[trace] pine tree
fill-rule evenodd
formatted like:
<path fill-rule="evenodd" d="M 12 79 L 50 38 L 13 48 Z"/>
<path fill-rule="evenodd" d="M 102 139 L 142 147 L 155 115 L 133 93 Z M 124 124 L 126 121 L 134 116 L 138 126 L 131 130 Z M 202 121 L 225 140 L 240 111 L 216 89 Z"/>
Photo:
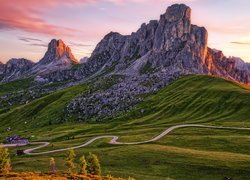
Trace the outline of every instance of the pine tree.
<path fill-rule="evenodd" d="M 75 165 L 74 161 L 76 156 L 74 150 L 72 149 L 71 148 L 68 152 L 67 161 L 66 159 L 66 164 L 68 168 L 68 173 L 73 173 L 74 169 L 75 169 Z"/>
<path fill-rule="evenodd" d="M 100 164 L 98 158 L 95 154 L 89 153 L 88 157 L 87 158 L 87 170 L 88 174 L 95 175 L 101 175 L 101 169 Z"/>
<path fill-rule="evenodd" d="M 86 175 L 87 173 L 87 162 L 84 155 L 80 158 L 80 172 L 79 173 L 83 175 Z"/>
<path fill-rule="evenodd" d="M 11 169 L 11 161 L 9 155 L 8 149 L 3 147 L 3 146 L 0 145 L 0 174 L 4 174 L 8 173 Z"/>
<path fill-rule="evenodd" d="M 56 174 L 57 171 L 56 166 L 55 160 L 52 156 L 52 158 L 50 158 L 50 171 L 52 174 Z"/>

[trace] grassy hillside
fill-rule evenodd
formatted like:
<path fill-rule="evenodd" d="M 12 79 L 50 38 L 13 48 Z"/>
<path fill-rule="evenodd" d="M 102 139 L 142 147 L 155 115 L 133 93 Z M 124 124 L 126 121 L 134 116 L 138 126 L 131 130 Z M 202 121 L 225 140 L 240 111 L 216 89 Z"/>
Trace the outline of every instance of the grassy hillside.
<path fill-rule="evenodd" d="M 70 122 L 59 125 L 53 123 L 49 125 L 50 119 L 58 119 L 64 107 L 70 99 L 80 92 L 84 92 L 87 88 L 83 86 L 76 86 L 44 97 L 24 106 L 19 107 L 11 112 L 0 116 L 0 125 L 2 129 L 11 125 L 15 127 L 11 133 L 17 133 L 26 137 L 34 137 L 32 141 L 48 141 L 53 143 L 45 148 L 37 151 L 63 148 L 82 144 L 92 137 L 103 135 L 120 135 L 120 141 L 130 142 L 148 140 L 162 132 L 166 128 L 176 124 L 193 123 L 228 126 L 250 127 L 250 90 L 229 81 L 209 76 L 184 76 L 159 92 L 147 98 L 130 112 L 110 121 L 99 124 L 90 124 Z M 193 128 L 189 127 L 176 130 L 156 142 L 139 145 L 111 145 L 107 143 L 109 139 L 99 140 L 85 148 L 75 150 L 79 156 L 91 152 L 97 154 L 100 159 L 103 170 L 103 175 L 110 174 L 116 177 L 128 178 L 130 176 L 140 180 L 165 180 L 167 177 L 171 179 L 222 179 L 227 176 L 236 179 L 248 179 L 250 172 L 250 132 L 246 130 L 227 130 L 203 128 Z M 35 156 L 15 156 L 15 151 L 20 148 L 12 148 L 11 152 L 14 171 L 48 171 L 48 162 L 50 157 L 55 157 L 60 171 L 65 170 L 65 152 Z M 0 138 L 4 138 L 7 133 L 0 133 Z M 25 120 L 29 123 L 24 124 Z"/>
<path fill-rule="evenodd" d="M 209 76 L 196 76 L 192 75 L 190 76 L 186 76 L 174 82 L 156 94 L 147 98 L 144 102 L 137 106 L 134 110 L 120 118 L 122 120 L 132 119 L 131 124 L 148 124 L 155 123 L 153 124 L 172 123 L 204 123 L 204 122 L 216 124 L 250 126 L 250 90 L 233 82 L 218 78 Z"/>
<path fill-rule="evenodd" d="M 13 92 L 24 89 L 29 88 L 32 83 L 32 78 L 29 78 L 25 79 L 17 80 L 15 81 L 3 84 L 0 84 L 0 95 L 2 95 Z"/>
<path fill-rule="evenodd" d="M 30 128 L 40 127 L 53 124 L 54 123 L 58 123 L 63 120 L 63 110 L 67 103 L 78 94 L 83 92 L 88 89 L 86 85 L 80 85 L 72 87 L 59 91 L 38 99 L 28 104 L 20 106 L 6 113 L 0 115 L 0 127 L 9 127 L 14 128 L 17 130 L 23 129 Z"/>

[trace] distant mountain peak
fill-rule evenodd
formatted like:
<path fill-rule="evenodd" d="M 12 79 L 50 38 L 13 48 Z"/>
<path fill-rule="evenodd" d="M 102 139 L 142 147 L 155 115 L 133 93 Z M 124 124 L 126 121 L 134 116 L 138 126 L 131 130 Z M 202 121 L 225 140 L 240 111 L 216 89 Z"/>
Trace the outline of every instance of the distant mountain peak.
<path fill-rule="evenodd" d="M 64 62 L 70 64 L 75 64 L 79 63 L 72 53 L 70 48 L 62 41 L 64 40 L 58 39 L 60 40 L 52 39 L 48 45 L 48 49 L 44 56 L 39 62 L 39 64 L 48 64 L 52 62 L 57 61 L 63 58 L 65 59 L 65 57 L 68 61 Z"/>

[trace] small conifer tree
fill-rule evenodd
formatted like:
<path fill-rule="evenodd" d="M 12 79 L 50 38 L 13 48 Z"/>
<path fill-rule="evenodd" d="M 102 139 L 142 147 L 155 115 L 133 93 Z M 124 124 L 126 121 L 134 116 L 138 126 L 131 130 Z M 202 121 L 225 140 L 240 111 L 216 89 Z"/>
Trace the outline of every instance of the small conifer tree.
<path fill-rule="evenodd" d="M 52 156 L 52 158 L 50 158 L 50 171 L 52 174 L 56 174 L 57 170 L 55 160 Z"/>
<path fill-rule="evenodd" d="M 87 173 L 87 162 L 84 155 L 80 158 L 80 172 L 79 173 L 83 175 L 86 175 Z"/>
<path fill-rule="evenodd" d="M 4 174 L 9 173 L 9 172 L 11 169 L 11 161 L 9 155 L 8 149 L 3 147 L 4 146 L 0 145 L 0 174 Z"/>
<path fill-rule="evenodd" d="M 76 155 L 74 151 L 74 149 L 70 149 L 68 152 L 67 159 L 66 160 L 66 164 L 68 168 L 68 173 L 73 173 L 75 168 L 75 163 L 74 162 Z"/>
<path fill-rule="evenodd" d="M 89 153 L 88 157 L 87 158 L 87 170 L 88 174 L 95 175 L 101 175 L 101 169 L 100 164 L 98 158 L 95 154 Z"/>

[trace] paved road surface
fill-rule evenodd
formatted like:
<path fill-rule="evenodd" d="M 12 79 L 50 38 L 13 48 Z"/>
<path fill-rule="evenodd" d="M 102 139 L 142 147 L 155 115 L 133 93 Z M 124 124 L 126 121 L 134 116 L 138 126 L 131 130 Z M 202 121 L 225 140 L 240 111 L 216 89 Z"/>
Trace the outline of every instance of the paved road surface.
<path fill-rule="evenodd" d="M 110 144 L 119 145 L 134 145 L 143 144 L 159 140 L 160 139 L 168 134 L 172 131 L 179 128 L 192 127 L 208 128 L 219 129 L 223 129 L 242 130 L 250 130 L 250 128 L 230 127 L 214 126 L 210 126 L 194 124 L 186 124 L 182 125 L 178 125 L 174 126 L 168 128 L 160 134 L 152 139 L 146 141 L 134 142 L 119 142 L 118 139 L 120 137 L 111 135 L 109 136 L 98 136 L 93 138 L 81 145 L 77 146 L 59 149 L 55 150 L 40 152 L 35 153 L 34 151 L 45 147 L 49 145 L 51 143 L 47 142 L 34 142 L 29 144 L 34 145 L 40 145 L 37 147 L 24 150 L 24 153 L 30 155 L 37 155 L 53 153 L 64 151 L 66 151 L 70 149 L 73 149 L 82 148 L 89 145 L 90 144 L 99 139 L 110 138 L 111 138 L 110 143 L 109 141 Z M 7 147 L 24 146 L 28 144 L 5 144 L 2 146 Z"/>

